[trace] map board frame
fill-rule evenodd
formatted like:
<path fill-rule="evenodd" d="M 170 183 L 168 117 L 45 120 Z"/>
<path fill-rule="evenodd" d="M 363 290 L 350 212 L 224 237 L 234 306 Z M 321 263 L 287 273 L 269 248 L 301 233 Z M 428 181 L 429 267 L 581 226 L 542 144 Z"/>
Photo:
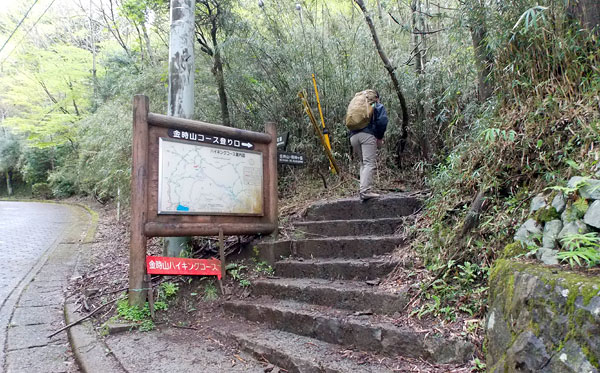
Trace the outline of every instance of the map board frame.
<path fill-rule="evenodd" d="M 263 163 L 263 153 L 258 151 L 242 149 L 232 149 L 220 146 L 194 142 L 171 138 L 165 138 L 161 137 L 159 140 L 158 169 L 159 167 L 158 186 L 158 215 L 216 215 L 247 216 L 264 216 L 263 178 L 264 174 Z M 168 170 L 164 170 L 164 152 L 162 151 L 163 145 L 166 147 L 167 143 L 176 144 L 180 143 L 182 147 L 197 147 L 200 149 L 210 149 L 225 154 L 231 154 L 237 156 L 245 156 L 249 155 L 254 157 L 258 157 L 258 166 L 260 169 L 259 181 L 258 190 L 259 207 L 259 211 L 252 212 L 212 211 L 210 209 L 202 210 L 192 210 L 192 206 L 185 210 L 169 210 L 164 206 L 162 198 L 163 194 L 163 190 L 166 186 L 165 174 Z"/>
<path fill-rule="evenodd" d="M 276 132 L 275 123 L 266 122 L 264 133 L 245 130 L 220 125 L 157 114 L 149 112 L 149 97 L 142 95 L 135 95 L 133 105 L 133 135 L 131 189 L 131 204 L 132 210 L 130 231 L 129 302 L 133 305 L 142 305 L 146 297 L 144 281 L 146 274 L 146 256 L 147 238 L 152 237 L 189 236 L 220 236 L 221 242 L 223 235 L 269 234 L 277 230 L 278 197 L 277 192 L 277 163 Z M 246 148 L 263 154 L 263 212 L 262 216 L 232 215 L 196 215 L 158 214 L 158 156 L 159 138 L 167 138 L 175 131 L 198 134 L 219 139 L 219 144 L 225 149 L 235 149 L 238 144 Z"/>

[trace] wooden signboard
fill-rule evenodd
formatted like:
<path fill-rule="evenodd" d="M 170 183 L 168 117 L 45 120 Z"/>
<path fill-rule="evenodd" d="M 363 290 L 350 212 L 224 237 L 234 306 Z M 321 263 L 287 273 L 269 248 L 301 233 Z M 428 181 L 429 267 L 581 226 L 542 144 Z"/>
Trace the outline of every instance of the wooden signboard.
<path fill-rule="evenodd" d="M 274 123 L 267 123 L 265 134 L 197 121 L 150 113 L 148 97 L 141 95 L 134 96 L 131 202 L 132 206 L 129 281 L 129 303 L 142 305 L 145 300 L 144 279 L 146 272 L 146 243 L 148 237 L 163 236 L 214 236 L 250 234 L 269 234 L 277 228 L 277 162 L 276 131 Z"/>

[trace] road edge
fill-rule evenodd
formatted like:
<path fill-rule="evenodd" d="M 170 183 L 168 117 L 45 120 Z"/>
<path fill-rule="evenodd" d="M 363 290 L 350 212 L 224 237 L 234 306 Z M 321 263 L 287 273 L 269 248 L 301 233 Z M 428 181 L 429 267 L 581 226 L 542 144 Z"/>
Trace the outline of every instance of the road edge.
<path fill-rule="evenodd" d="M 84 373 L 105 372 L 109 373 L 116 372 L 127 372 L 95 330 L 92 321 L 84 321 L 73 326 L 67 329 L 67 334 L 70 346 L 75 360 L 80 370 Z M 67 202 L 57 202 L 68 205 L 72 208 L 77 208 L 87 211 L 89 218 L 81 232 L 81 239 L 78 243 L 77 251 L 78 259 L 74 272 L 77 272 L 79 266 L 82 260 L 85 260 L 86 249 L 89 249 L 96 233 L 98 226 L 99 218 L 99 214 L 87 205 L 81 203 Z M 85 316 L 76 311 L 76 305 L 72 302 L 66 300 L 62 307 L 66 326 Z M 47 201 L 51 203 L 54 201 Z"/>
<path fill-rule="evenodd" d="M 78 366 L 83 373 L 103 372 L 122 372 L 126 371 L 107 345 L 99 339 L 91 321 L 85 321 L 69 328 L 67 333 L 73 354 Z M 79 319 L 83 316 L 75 310 L 75 305 L 72 303 L 65 303 L 64 308 L 65 321 L 67 325 Z"/>

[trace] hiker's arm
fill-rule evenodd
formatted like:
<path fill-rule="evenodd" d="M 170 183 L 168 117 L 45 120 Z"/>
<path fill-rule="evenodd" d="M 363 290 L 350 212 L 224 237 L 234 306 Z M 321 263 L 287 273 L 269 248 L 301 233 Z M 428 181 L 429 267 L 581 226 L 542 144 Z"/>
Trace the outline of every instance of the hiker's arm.
<path fill-rule="evenodd" d="M 388 116 L 385 108 L 382 104 L 377 104 L 375 108 L 375 112 L 374 113 L 375 117 L 374 128 L 374 134 L 377 139 L 382 139 L 384 135 L 387 128 L 388 120 Z"/>

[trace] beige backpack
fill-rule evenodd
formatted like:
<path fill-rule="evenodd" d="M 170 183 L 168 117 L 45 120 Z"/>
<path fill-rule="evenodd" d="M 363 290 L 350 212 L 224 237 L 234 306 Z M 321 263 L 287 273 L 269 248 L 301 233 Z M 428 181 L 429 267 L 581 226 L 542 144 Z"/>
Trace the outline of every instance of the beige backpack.
<path fill-rule="evenodd" d="M 370 89 L 356 93 L 350 102 L 346 114 L 345 123 L 348 129 L 354 131 L 360 130 L 368 126 L 369 123 L 373 114 L 374 109 L 373 105 L 377 99 L 377 95 L 375 91 Z"/>

